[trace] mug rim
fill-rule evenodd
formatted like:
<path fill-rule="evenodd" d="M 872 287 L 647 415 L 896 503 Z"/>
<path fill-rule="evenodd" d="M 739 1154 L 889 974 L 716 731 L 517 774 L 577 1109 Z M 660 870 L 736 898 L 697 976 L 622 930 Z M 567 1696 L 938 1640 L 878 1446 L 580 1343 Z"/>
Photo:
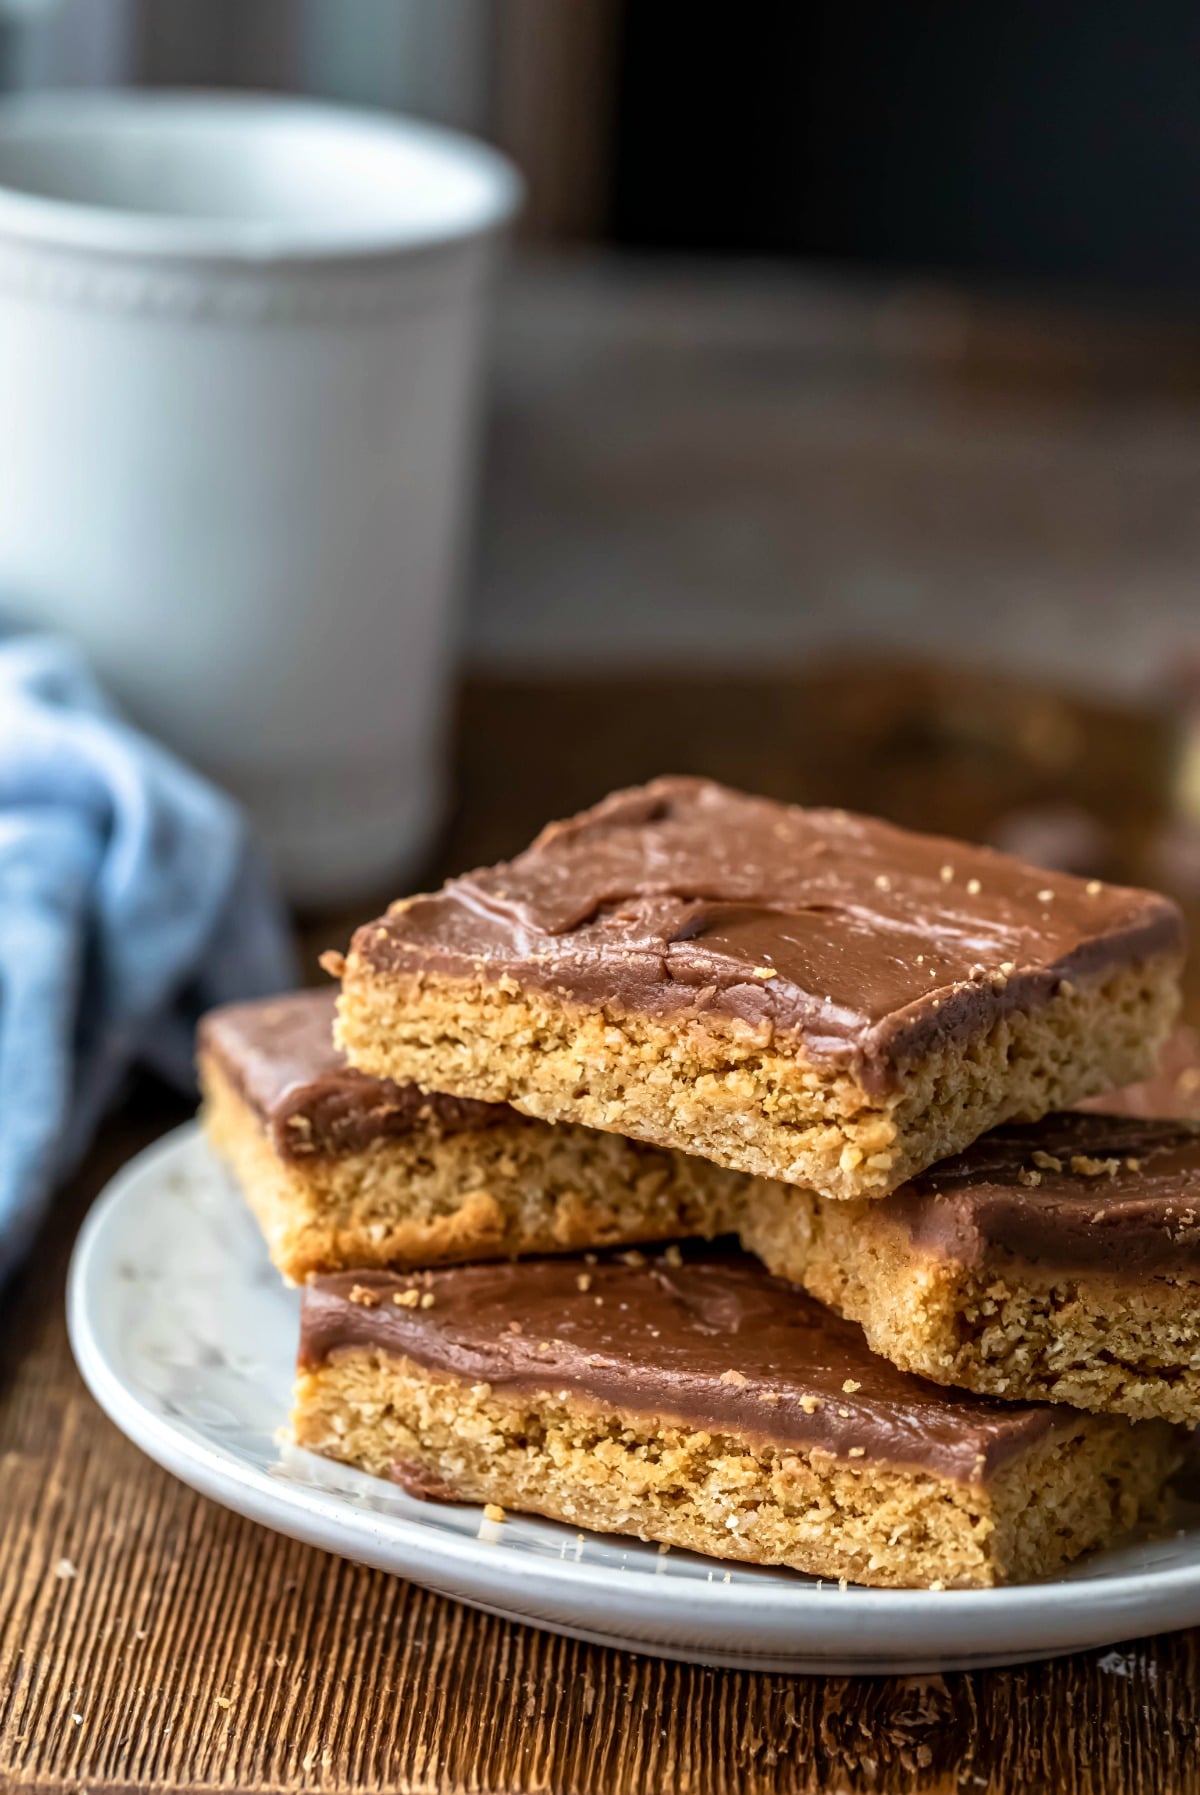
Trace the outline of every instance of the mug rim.
<path fill-rule="evenodd" d="M 519 209 L 524 191 L 520 174 L 505 156 L 467 135 L 400 115 L 293 95 L 198 89 L 87 91 L 61 90 L 0 100 L 0 239 L 65 250 L 257 266 L 393 258 L 491 235 L 503 229 Z M 385 202 L 376 216 L 340 220 L 325 212 L 309 219 L 188 215 L 47 194 L 5 178 L 4 148 L 31 142 L 91 141 L 157 129 L 177 136 L 194 125 L 213 133 L 224 124 L 247 136 L 308 132 L 377 158 L 382 186 L 404 154 L 423 163 L 431 180 L 445 179 L 444 206 L 406 219 L 401 205 L 390 217 Z"/>

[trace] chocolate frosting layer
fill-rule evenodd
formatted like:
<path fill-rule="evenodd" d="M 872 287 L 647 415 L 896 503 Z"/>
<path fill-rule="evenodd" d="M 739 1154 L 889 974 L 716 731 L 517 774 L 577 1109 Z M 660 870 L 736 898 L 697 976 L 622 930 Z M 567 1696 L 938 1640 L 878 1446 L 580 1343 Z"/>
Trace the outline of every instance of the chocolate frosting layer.
<path fill-rule="evenodd" d="M 917 1247 L 975 1268 L 996 1248 L 1052 1270 L 1200 1276 L 1200 1124 L 1076 1112 L 1048 1117 L 1035 1125 L 1002 1127 L 983 1137 L 965 1152 L 930 1169 L 873 1206 L 863 1225 L 901 1225 Z"/>
<path fill-rule="evenodd" d="M 352 956 L 381 971 L 434 971 L 454 976 L 510 977 L 587 1003 L 661 1013 L 710 1010 L 800 1037 L 811 1058 L 851 1066 L 869 1090 L 893 1087 L 904 1064 L 937 1041 L 973 1032 L 1002 1014 L 1048 1000 L 1063 979 L 1183 950 L 1182 918 L 1165 897 L 1035 869 L 994 851 L 918 834 L 838 810 L 807 810 L 746 796 L 699 778 L 662 778 L 645 787 L 617 793 L 572 820 L 551 825 L 516 860 L 451 880 L 439 893 L 399 903 L 355 935 Z"/>
<path fill-rule="evenodd" d="M 939 1387 L 901 1371 L 868 1351 L 861 1330 L 741 1255 L 705 1249 L 676 1257 L 608 1256 L 591 1265 L 575 1257 L 458 1267 L 407 1277 L 378 1272 L 341 1273 L 318 1278 L 304 1289 L 300 1361 L 310 1369 L 348 1349 L 369 1349 L 409 1358 L 431 1371 L 504 1391 L 567 1393 L 598 1410 L 679 1421 L 692 1429 L 727 1432 L 797 1449 L 819 1448 L 856 1463 L 917 1470 L 975 1485 L 1056 1427 L 1070 1431 L 1079 1421 L 1072 1411 L 1045 1406 L 1002 1404 Z M 433 1305 L 405 1307 L 394 1299 L 417 1290 Z"/>
<path fill-rule="evenodd" d="M 272 1132 L 277 1150 L 285 1157 L 297 1158 L 358 1152 L 377 1139 L 428 1131 L 439 1137 L 498 1126 L 528 1126 L 527 1120 L 507 1106 L 420 1092 L 416 1087 L 364 1075 L 349 1067 L 331 1038 L 337 995 L 330 987 L 222 1007 L 203 1017 L 198 1030 L 198 1054 L 215 1062 Z"/>

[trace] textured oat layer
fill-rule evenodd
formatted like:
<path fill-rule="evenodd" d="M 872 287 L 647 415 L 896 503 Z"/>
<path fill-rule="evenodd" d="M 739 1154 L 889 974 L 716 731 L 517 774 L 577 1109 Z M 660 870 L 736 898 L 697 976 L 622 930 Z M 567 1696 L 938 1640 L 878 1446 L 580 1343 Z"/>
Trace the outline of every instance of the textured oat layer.
<path fill-rule="evenodd" d="M 981 1268 L 970 1268 L 914 1247 L 903 1227 L 890 1223 L 871 1203 L 827 1204 L 812 1196 L 763 1184 L 742 1212 L 741 1241 L 775 1273 L 800 1283 L 818 1299 L 861 1324 L 871 1348 L 900 1367 L 948 1385 L 1014 1400 L 1054 1401 L 1086 1410 L 1191 1424 L 1200 1423 L 1200 1285 L 1190 1279 L 1104 1271 L 1053 1272 L 993 1247 Z"/>
<path fill-rule="evenodd" d="M 1200 1423 L 1200 1286 L 1193 1280 L 1141 1273 L 1051 1272 L 995 1248 L 979 1270 L 924 1252 L 872 1201 L 830 1203 L 808 1190 L 732 1173 L 703 1161 L 577 1126 L 497 1128 L 422 1142 L 419 1137 L 380 1140 L 364 1152 L 294 1162 L 280 1156 L 260 1120 L 216 1066 L 206 1064 L 204 1117 L 211 1141 L 237 1175 L 279 1270 L 292 1282 L 345 1267 L 407 1268 L 733 1233 L 770 1268 L 861 1324 L 873 1349 L 902 1368 L 985 1394 L 1188 1424 Z"/>
<path fill-rule="evenodd" d="M 201 1062 L 205 1124 L 212 1143 L 239 1179 L 278 1269 L 292 1282 L 345 1267 L 407 1268 L 505 1256 L 557 1252 L 678 1237 L 712 1237 L 726 1229 L 746 1180 L 701 1160 L 583 1128 L 495 1127 L 434 1138 L 420 1133 L 376 1140 L 365 1151 L 291 1161 L 280 1156 L 262 1122 L 215 1062 Z"/>
<path fill-rule="evenodd" d="M 409 1360 L 355 1348 L 298 1377 L 293 1422 L 297 1444 L 401 1483 L 431 1498 L 495 1503 L 599 1531 L 625 1533 L 729 1560 L 785 1566 L 827 1577 L 889 1587 L 983 1587 L 1036 1577 L 1113 1538 L 1154 1507 L 1178 1456 L 1170 1430 L 1152 1423 L 1139 1429 L 1081 1416 L 1070 1434 L 1056 1433 L 1004 1467 L 982 1490 L 916 1471 L 844 1462 L 827 1453 L 780 1450 L 765 1439 L 741 1439 L 682 1428 L 664 1419 L 596 1411 L 553 1394 L 513 1395 L 431 1374 Z"/>
<path fill-rule="evenodd" d="M 1069 984 L 1037 1010 L 1004 1016 L 975 1038 L 944 1044 L 911 1069 L 898 1092 L 872 1096 L 851 1073 L 811 1063 L 797 1044 L 748 1023 L 702 1011 L 669 1018 L 587 1008 L 507 980 L 455 979 L 439 975 L 383 973 L 350 956 L 345 965 L 337 1037 L 352 1063 L 365 1072 L 463 1096 L 506 1102 L 534 1117 L 617 1132 L 697 1155 L 732 1169 L 812 1187 L 835 1199 L 882 1195 L 1005 1119 L 1032 1119 L 1150 1072 L 1178 1008 L 1177 961 L 1166 957 Z"/>

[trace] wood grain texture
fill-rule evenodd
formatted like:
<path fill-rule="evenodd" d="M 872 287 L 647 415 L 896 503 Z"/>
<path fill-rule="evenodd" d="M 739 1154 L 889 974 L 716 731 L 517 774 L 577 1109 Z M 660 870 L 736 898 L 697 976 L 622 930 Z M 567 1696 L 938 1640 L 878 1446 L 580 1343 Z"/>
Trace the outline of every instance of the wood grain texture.
<path fill-rule="evenodd" d="M 580 1645 L 491 1618 L 272 1535 L 198 1497 L 152 1465 L 119 1435 L 88 1398 L 71 1361 L 62 1310 L 69 1242 L 91 1196 L 122 1160 L 184 1112 L 147 1089 L 110 1126 L 61 1204 L 32 1270 L 0 1299 L 0 1789 L 7 1791 L 419 1791 L 434 1795 L 797 1795 L 812 1791 L 1054 1791 L 1054 1795 L 1185 1795 L 1200 1788 L 1200 1630 L 1009 1671 L 889 1679 L 800 1678 L 721 1672 Z M 463 694 L 458 759 L 460 803 L 443 851 L 456 867 L 515 849 L 544 817 L 596 796 L 609 784 L 665 768 L 708 770 L 782 795 L 852 802 L 983 836 L 1005 807 L 1054 795 L 1100 808 L 1121 866 L 1143 867 L 1170 788 L 1171 742 L 1156 719 L 1071 705 L 1055 696 L 916 673 L 905 686 L 858 669 L 852 679 L 825 672 L 758 682 L 477 683 Z M 309 950 L 337 938 L 342 922 L 330 918 L 308 933 Z"/>
<path fill-rule="evenodd" d="M 1197 643 L 1194 569 L 1200 561 L 1200 340 L 1194 314 L 1151 318 L 1127 304 L 1104 313 L 933 283 L 919 287 L 793 265 L 581 254 L 516 257 L 499 292 L 491 415 L 476 559 L 463 637 L 471 654 L 493 666 L 675 670 L 695 659 L 715 672 L 880 643 L 1040 676 L 1136 692 L 1167 675 Z"/>

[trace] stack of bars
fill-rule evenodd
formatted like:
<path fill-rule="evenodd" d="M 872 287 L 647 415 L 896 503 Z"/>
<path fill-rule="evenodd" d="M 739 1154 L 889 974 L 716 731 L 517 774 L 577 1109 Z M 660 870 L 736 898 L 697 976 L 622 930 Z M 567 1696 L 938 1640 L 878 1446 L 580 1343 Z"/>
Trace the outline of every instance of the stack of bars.
<path fill-rule="evenodd" d="M 327 961 L 342 990 L 318 992 L 215 1012 L 201 1028 L 200 1063 L 209 1135 L 240 1181 L 282 1275 L 304 1286 L 294 1439 L 433 1501 L 484 1503 L 731 1559 L 879 1586 L 976 1587 L 1036 1577 L 1160 1514 L 1186 1425 L 1200 1418 L 1200 1127 L 1157 1108 L 1154 1090 L 1093 1102 L 1154 1072 L 1177 1015 L 1181 916 L 1163 897 L 1032 868 L 1004 856 L 835 811 L 791 808 L 693 779 L 662 779 L 549 828 L 518 858 L 393 906 Z M 1175 1065 L 1176 1109 L 1194 1108 L 1194 1065 Z"/>

